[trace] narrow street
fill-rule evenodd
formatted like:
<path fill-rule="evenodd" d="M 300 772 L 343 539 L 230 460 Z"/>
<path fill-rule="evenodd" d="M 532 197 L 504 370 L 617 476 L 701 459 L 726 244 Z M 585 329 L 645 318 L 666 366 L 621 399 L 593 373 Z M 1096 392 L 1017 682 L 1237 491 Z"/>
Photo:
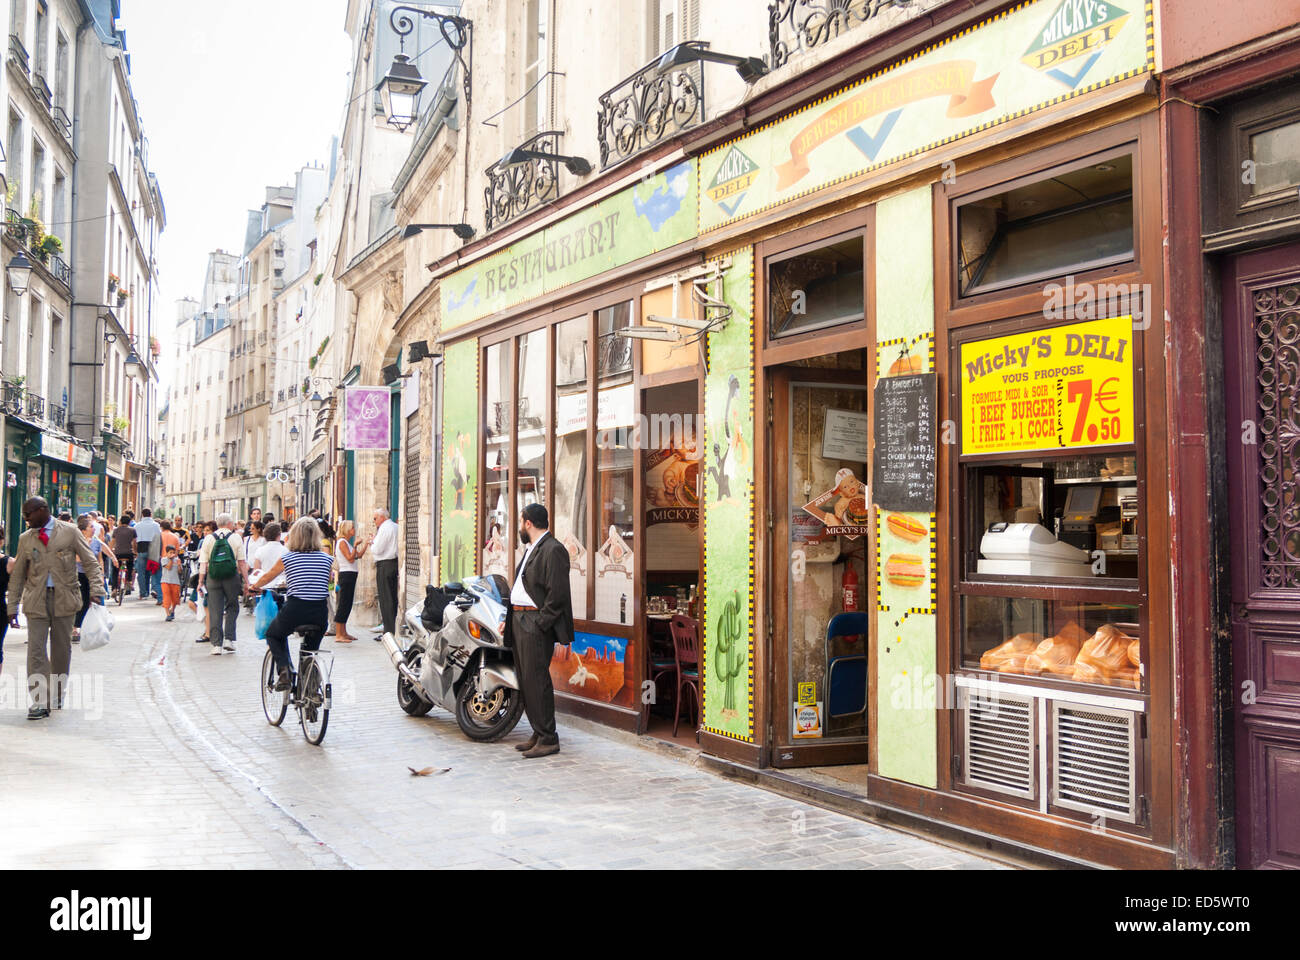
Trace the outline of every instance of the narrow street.
<path fill-rule="evenodd" d="M 167 867 L 320 868 L 785 868 L 984 869 L 1000 865 L 943 845 L 852 819 L 715 776 L 676 758 L 560 724 L 563 752 L 556 758 L 526 761 L 512 748 L 528 733 L 526 721 L 502 744 L 476 745 L 464 738 L 449 715 L 436 710 L 425 719 L 408 719 L 396 705 L 392 667 L 367 630 L 355 645 L 334 645 L 334 706 L 323 747 L 308 745 L 290 714 L 282 728 L 268 726 L 258 698 L 257 675 L 265 646 L 253 634 L 251 616 L 241 616 L 237 654 L 212 657 L 194 621 L 162 624 L 160 608 L 130 596 L 119 610 L 112 643 L 106 649 L 73 655 L 73 682 L 65 709 L 46 721 L 28 722 L 23 692 L 26 629 L 9 631 L 0 696 L 0 867 L 162 868 Z M 416 778 L 409 769 L 447 770 Z"/>

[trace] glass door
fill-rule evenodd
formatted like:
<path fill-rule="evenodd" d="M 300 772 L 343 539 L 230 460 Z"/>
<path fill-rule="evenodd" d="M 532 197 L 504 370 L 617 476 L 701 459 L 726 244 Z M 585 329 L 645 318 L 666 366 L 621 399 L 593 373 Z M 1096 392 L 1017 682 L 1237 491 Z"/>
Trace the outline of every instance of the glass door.
<path fill-rule="evenodd" d="M 873 530 L 866 485 L 869 475 L 868 396 L 864 382 L 847 382 L 846 371 L 776 371 L 772 376 L 771 463 L 774 549 L 785 553 L 771 563 L 776 681 L 773 698 L 774 766 L 867 763 L 868 650 L 871 632 L 869 583 Z"/>

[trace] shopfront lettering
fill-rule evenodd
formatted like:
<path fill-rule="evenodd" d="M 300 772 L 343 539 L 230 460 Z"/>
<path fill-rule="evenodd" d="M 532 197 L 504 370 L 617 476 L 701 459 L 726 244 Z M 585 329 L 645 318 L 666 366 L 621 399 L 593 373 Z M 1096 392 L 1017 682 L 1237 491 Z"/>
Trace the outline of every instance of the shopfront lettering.
<path fill-rule="evenodd" d="M 1094 0 L 1067 0 L 1056 12 L 1043 30 L 1041 43 L 1050 44 L 1089 30 L 1095 25 L 1104 21 L 1109 17 L 1111 4 Z"/>
<path fill-rule="evenodd" d="M 602 218 L 551 239 L 542 247 L 505 261 L 485 273 L 486 295 L 489 299 L 541 281 L 543 274 L 567 269 L 613 249 L 617 241 L 616 229 L 619 225 L 620 211 L 613 211 Z"/>
<path fill-rule="evenodd" d="M 1124 362 L 1124 356 L 1128 343 L 1126 339 L 1119 339 L 1113 344 L 1110 336 L 1069 334 L 1066 338 L 1066 355 L 1094 358 L 1120 363 Z"/>

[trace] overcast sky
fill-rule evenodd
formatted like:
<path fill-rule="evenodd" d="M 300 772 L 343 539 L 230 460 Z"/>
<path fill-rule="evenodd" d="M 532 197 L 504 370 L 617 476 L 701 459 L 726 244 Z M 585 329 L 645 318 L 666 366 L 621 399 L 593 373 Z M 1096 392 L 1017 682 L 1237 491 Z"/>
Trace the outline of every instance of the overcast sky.
<path fill-rule="evenodd" d="M 349 41 L 344 31 L 346 0 L 228 0 L 216 5 L 170 0 L 123 0 L 119 25 L 126 30 L 132 82 L 149 148 L 149 164 L 159 178 L 168 224 L 160 240 L 158 308 L 164 313 L 156 327 L 165 346 L 172 342 L 176 301 L 184 297 L 201 298 L 207 254 L 215 248 L 241 253 L 248 210 L 261 207 L 267 185 L 292 183 L 292 175 L 307 162 L 328 163 L 330 137 L 339 132 L 351 65 Z M 161 379 L 169 381 L 165 363 Z"/>

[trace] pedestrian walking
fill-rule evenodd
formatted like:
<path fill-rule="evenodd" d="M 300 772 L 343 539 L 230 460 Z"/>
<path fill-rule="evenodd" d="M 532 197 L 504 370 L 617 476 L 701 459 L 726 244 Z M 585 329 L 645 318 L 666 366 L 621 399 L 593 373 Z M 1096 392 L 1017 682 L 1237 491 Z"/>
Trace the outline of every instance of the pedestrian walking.
<path fill-rule="evenodd" d="M 381 616 L 381 624 L 374 630 L 378 634 L 394 634 L 396 630 L 398 575 L 398 528 L 385 507 L 374 510 L 373 519 L 376 531 L 372 539 L 371 552 L 375 562 L 377 598 Z"/>
<path fill-rule="evenodd" d="M 545 757 L 559 752 L 559 741 L 555 723 L 554 696 L 549 670 L 556 643 L 570 645 L 575 634 L 569 580 L 570 560 L 567 549 L 549 533 L 549 515 L 544 505 L 530 503 L 520 514 L 520 539 L 526 548 L 516 570 L 516 578 L 511 592 L 508 643 L 515 652 L 526 714 L 534 733 L 526 743 L 517 745 L 527 758 Z"/>
<path fill-rule="evenodd" d="M 206 587 L 208 593 L 209 631 L 213 656 L 220 656 L 224 650 L 235 652 L 236 626 L 241 596 L 247 594 L 247 579 L 248 569 L 241 537 L 231 514 L 223 513 L 216 517 L 217 530 L 205 539 L 200 551 L 200 589 Z"/>
<path fill-rule="evenodd" d="M 136 536 L 136 572 L 140 587 L 139 600 L 147 600 L 152 595 L 156 597 L 159 592 L 156 588 L 155 581 L 157 561 L 160 554 L 154 549 L 161 532 L 159 524 L 154 520 L 150 509 L 146 508 L 141 511 L 141 517 L 134 525 Z"/>
<path fill-rule="evenodd" d="M 91 604 L 90 573 L 86 571 L 83 562 L 77 560 L 77 575 L 81 596 L 81 607 L 75 618 L 73 634 L 73 643 L 79 642 L 81 626 Z M 88 547 L 103 567 L 112 564 L 112 556 L 103 543 L 94 537 L 92 520 L 89 515 L 84 514 L 77 520 L 77 527 Z"/>
<path fill-rule="evenodd" d="M 8 590 L 9 608 L 17 613 L 20 608 L 26 615 L 29 633 L 27 665 L 30 721 L 47 718 L 52 707 L 61 708 L 70 665 L 72 629 L 81 600 L 76 573 L 76 561 L 78 557 L 89 572 L 93 598 L 103 598 L 100 564 L 75 526 L 57 521 L 51 515 L 49 504 L 42 497 L 28 499 L 21 510 L 29 528 L 19 539 L 17 555 Z"/>
<path fill-rule="evenodd" d="M 258 508 L 251 508 L 249 519 L 243 524 L 243 537 L 247 542 L 252 536 L 252 528 L 255 523 L 263 523 L 262 511 Z"/>
<path fill-rule="evenodd" d="M 6 538 L 6 533 L 4 525 L 0 523 L 0 673 L 2 673 L 4 658 L 3 654 L 5 637 L 10 626 L 17 627 L 17 616 L 16 612 L 11 616 L 8 609 L 7 597 L 11 571 L 15 564 L 14 558 L 8 555 L 5 548 Z"/>
<path fill-rule="evenodd" d="M 176 544 L 166 544 L 163 548 L 164 552 L 161 563 L 162 568 L 160 585 L 162 592 L 162 604 L 166 613 L 165 622 L 175 621 L 175 608 L 179 605 L 181 585 L 179 553 Z"/>
<path fill-rule="evenodd" d="M 361 540 L 354 545 L 355 523 L 350 520 L 343 520 L 338 527 L 335 550 L 335 568 L 337 572 L 338 598 L 334 621 L 336 641 L 342 643 L 353 643 L 357 638 L 347 633 L 346 626 L 353 605 L 358 574 L 358 561 L 367 550 L 367 541 Z"/>
<path fill-rule="evenodd" d="M 278 671 L 276 690 L 290 690 L 292 665 L 288 649 L 288 636 L 304 625 L 319 624 L 323 633 L 328 623 L 328 592 L 332 575 L 333 559 L 321 550 L 322 538 L 319 525 L 311 517 L 303 517 L 291 526 L 287 551 L 267 572 L 267 577 L 274 578 L 283 573 L 287 583 L 286 600 L 267 630 L 266 641 Z M 303 640 L 302 649 L 314 651 L 320 648 L 321 636 L 311 641 Z"/>

